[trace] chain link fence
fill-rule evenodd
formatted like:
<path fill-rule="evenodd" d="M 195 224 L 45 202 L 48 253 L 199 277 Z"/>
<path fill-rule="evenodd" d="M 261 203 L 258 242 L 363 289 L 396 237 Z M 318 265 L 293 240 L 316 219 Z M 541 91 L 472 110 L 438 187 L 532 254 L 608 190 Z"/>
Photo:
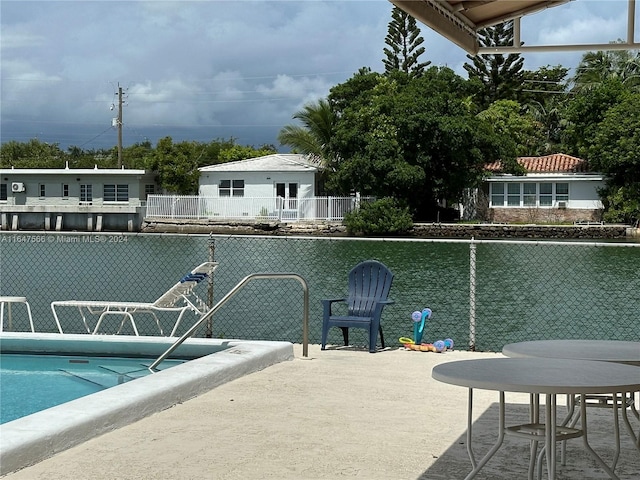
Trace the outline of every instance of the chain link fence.
<path fill-rule="evenodd" d="M 610 243 L 322 238 L 138 234 L 85 234 L 4 232 L 0 234 L 0 296 L 25 296 L 30 303 L 37 332 L 58 331 L 50 307 L 52 300 L 97 300 L 153 302 L 196 266 L 213 258 L 219 265 L 211 281 L 198 284 L 195 293 L 209 305 L 215 304 L 247 275 L 255 273 L 296 273 L 308 281 L 310 300 L 309 342 L 320 343 L 322 315 L 321 298 L 338 298 L 346 293 L 348 271 L 361 260 L 376 259 L 386 264 L 395 274 L 391 297 L 396 303 L 385 308 L 382 318 L 387 346 L 399 346 L 398 337 L 413 336 L 412 312 L 429 306 L 433 311 L 422 341 L 451 338 L 459 349 L 499 351 L 505 343 L 537 339 L 566 338 L 640 341 L 640 243 Z M 199 329 L 195 336 L 236 339 L 302 341 L 303 289 L 296 279 L 262 279 L 247 284 L 216 312 L 210 322 Z M 87 333 L 77 309 L 70 308 L 58 311 L 64 333 Z M 10 326 L 5 305 L 4 330 L 28 331 L 29 324 L 22 305 L 14 304 Z M 141 335 L 160 335 L 154 317 L 140 314 L 135 320 Z M 158 317 L 165 334 L 172 329 L 177 315 L 164 313 Z M 368 338 L 363 330 L 353 330 L 349 338 L 355 346 L 365 346 Z M 176 335 L 184 333 L 198 318 L 192 313 L 185 314 Z M 105 321 L 103 333 L 115 333 L 121 326 L 118 317 Z M 340 345 L 342 336 L 339 329 L 330 332 L 329 343 Z M 122 326 L 121 334 L 134 334 L 127 321 Z"/>

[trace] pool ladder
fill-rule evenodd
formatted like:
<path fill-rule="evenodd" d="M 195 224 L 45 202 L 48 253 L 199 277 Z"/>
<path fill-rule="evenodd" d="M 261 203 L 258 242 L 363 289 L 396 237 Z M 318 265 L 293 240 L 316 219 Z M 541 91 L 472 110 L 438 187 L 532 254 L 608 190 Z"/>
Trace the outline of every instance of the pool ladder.
<path fill-rule="evenodd" d="M 203 323 L 211 318 L 215 312 L 251 281 L 261 279 L 294 279 L 299 281 L 303 289 L 303 357 L 308 357 L 308 340 L 309 318 L 309 289 L 306 280 L 300 275 L 293 273 L 254 273 L 245 277 L 234 287 L 173 344 L 148 367 L 153 374 L 157 371 L 156 367 L 163 361 L 188 338 L 192 336 L 195 332 Z"/>

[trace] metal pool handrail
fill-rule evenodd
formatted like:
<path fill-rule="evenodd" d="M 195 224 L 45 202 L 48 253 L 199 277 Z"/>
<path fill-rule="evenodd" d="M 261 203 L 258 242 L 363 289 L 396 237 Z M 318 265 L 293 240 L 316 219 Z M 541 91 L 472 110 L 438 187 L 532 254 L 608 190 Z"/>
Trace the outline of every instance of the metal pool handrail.
<path fill-rule="evenodd" d="M 303 301 L 303 356 L 308 357 L 309 300 L 309 291 L 307 281 L 301 276 L 294 273 L 254 273 L 245 277 L 233 288 L 186 332 L 148 367 L 152 374 L 156 372 L 155 368 L 163 361 L 179 346 L 188 338 L 223 305 L 248 283 L 253 280 L 260 279 L 272 279 L 276 278 L 285 279 L 297 279 L 302 285 L 304 294 Z"/>

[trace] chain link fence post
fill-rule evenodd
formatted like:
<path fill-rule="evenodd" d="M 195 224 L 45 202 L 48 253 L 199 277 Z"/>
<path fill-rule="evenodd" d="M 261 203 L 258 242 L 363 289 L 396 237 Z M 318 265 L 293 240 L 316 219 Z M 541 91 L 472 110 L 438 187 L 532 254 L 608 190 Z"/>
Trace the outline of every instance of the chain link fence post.
<path fill-rule="evenodd" d="M 214 292 L 213 275 L 211 275 L 208 280 L 207 301 L 207 305 L 210 310 L 213 307 L 214 301 Z M 213 262 L 215 257 L 215 240 L 210 232 L 208 240 L 208 258 L 210 262 Z M 205 338 L 212 338 L 213 323 L 213 319 L 211 315 L 207 321 L 206 325 Z"/>
<path fill-rule="evenodd" d="M 469 304 L 469 351 L 475 351 L 476 345 L 476 266 L 476 245 L 474 242 L 474 237 L 472 237 L 470 243 L 470 276 L 469 283 L 470 287 Z"/>

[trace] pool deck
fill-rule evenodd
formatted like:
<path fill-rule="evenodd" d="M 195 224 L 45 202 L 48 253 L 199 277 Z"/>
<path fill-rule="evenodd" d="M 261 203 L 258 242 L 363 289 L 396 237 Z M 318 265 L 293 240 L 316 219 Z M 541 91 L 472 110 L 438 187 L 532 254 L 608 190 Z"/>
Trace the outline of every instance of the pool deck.
<path fill-rule="evenodd" d="M 476 358 L 495 358 L 501 354 L 454 351 L 441 354 L 390 349 L 373 354 L 348 348 L 322 350 L 316 345 L 310 346 L 310 358 L 303 358 L 301 346 L 294 345 L 295 358 L 233 380 L 199 396 L 73 447 L 35 465 L 2 477 L 11 480 L 62 480 L 66 479 L 171 480 L 272 478 L 283 479 L 333 479 L 337 478 L 388 479 L 463 479 L 471 468 L 466 449 L 466 389 L 437 382 L 430 377 L 433 366 L 448 361 Z M 508 437 L 497 454 L 476 479 L 506 479 L 525 478 L 529 450 L 527 441 Z M 498 397 L 496 392 L 476 390 L 474 397 L 474 431 L 477 435 L 478 459 L 496 439 Z M 558 465 L 558 479 L 592 480 L 607 478 L 584 451 L 580 438 L 568 442 L 566 466 Z M 590 441 L 607 462 L 613 457 L 611 411 L 603 409 L 589 409 Z M 640 469 L 640 455 L 622 426 L 622 451 L 616 472 L 622 480 L 635 479 Z M 526 419 L 528 412 L 528 395 L 507 394 L 507 422 Z"/>

